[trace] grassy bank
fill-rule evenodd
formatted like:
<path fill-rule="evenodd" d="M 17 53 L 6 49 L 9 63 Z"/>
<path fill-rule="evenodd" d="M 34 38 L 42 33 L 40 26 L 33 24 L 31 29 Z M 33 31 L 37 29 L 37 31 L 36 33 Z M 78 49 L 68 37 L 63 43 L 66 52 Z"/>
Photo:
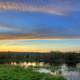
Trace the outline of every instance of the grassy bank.
<path fill-rule="evenodd" d="M 30 68 L 26 69 L 22 68 L 18 66 L 6 65 L 0 65 L 0 80 L 65 80 L 63 77 L 59 76 L 52 76 L 48 74 L 46 74 L 35 72 Z"/>

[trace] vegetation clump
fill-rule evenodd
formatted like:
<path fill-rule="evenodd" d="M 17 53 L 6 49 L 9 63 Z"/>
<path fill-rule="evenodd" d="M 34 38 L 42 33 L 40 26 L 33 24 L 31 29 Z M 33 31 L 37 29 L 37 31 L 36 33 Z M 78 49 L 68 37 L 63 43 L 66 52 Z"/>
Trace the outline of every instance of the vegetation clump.
<path fill-rule="evenodd" d="M 13 66 L 8 64 L 8 65 L 3 64 L 1 65 L 0 66 L 0 80 L 66 80 L 61 76 L 54 76 L 47 74 L 36 72 L 34 72 L 31 68 L 27 68 L 27 69 L 17 66 Z"/>

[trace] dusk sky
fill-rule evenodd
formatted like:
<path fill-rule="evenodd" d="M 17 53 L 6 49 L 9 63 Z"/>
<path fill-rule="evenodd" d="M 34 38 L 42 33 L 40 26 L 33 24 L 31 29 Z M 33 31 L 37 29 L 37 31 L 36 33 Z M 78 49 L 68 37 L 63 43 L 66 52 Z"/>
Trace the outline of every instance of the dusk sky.
<path fill-rule="evenodd" d="M 19 51 L 34 52 L 38 51 L 39 52 L 56 51 L 80 51 L 80 0 L 0 0 L 0 51 Z"/>

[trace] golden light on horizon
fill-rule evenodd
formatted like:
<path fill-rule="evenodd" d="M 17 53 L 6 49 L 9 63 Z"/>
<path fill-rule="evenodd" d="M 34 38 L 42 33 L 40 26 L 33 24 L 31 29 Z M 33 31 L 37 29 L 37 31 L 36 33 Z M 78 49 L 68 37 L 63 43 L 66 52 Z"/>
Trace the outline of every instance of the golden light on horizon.
<path fill-rule="evenodd" d="M 42 48 L 44 49 L 40 48 L 29 47 L 21 46 L 1 46 L 0 48 L 0 52 L 9 52 L 7 51 L 16 52 L 44 52 L 57 51 L 67 52 L 68 51 L 80 51 L 80 48 L 68 48 L 58 49 L 56 48 L 52 49 L 48 49 L 44 48 L 46 49 Z"/>
<path fill-rule="evenodd" d="M 24 52 L 43 52 L 58 51 L 80 51 L 80 47 L 79 43 L 80 45 L 80 40 L 76 39 L 72 40 L 74 39 L 69 40 L 71 39 L 66 39 L 64 40 L 0 40 L 0 50 L 1 52 L 4 51 L 2 52 L 7 51 Z"/>
<path fill-rule="evenodd" d="M 41 49 L 30 47 L 18 46 L 1 46 L 0 49 L 0 51 L 6 52 L 9 51 L 22 52 L 48 52 L 48 49 Z"/>

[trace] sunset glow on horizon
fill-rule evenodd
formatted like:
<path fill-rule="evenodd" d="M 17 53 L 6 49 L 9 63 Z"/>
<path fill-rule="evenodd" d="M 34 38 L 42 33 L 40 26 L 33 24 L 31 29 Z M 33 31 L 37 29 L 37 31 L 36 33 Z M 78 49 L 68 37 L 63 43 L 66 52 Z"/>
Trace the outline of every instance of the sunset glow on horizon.
<path fill-rule="evenodd" d="M 12 53 L 12 51 L 15 52 L 43 52 L 58 51 L 66 52 L 69 51 L 78 51 L 76 52 L 80 51 L 80 39 L 64 39 L 62 40 L 56 39 L 54 40 L 1 40 L 0 43 L 0 51 L 5 52 L 11 51 Z"/>

